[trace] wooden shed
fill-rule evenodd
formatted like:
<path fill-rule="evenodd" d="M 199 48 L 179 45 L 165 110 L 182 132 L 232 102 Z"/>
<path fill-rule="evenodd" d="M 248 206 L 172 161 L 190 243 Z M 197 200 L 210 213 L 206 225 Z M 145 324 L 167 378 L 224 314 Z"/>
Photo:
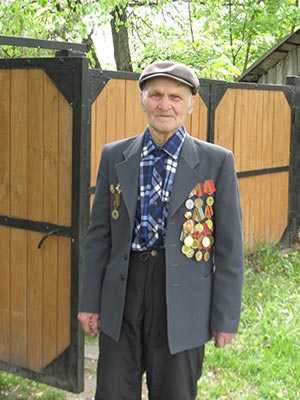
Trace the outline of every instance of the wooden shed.
<path fill-rule="evenodd" d="M 248 68 L 237 80 L 239 82 L 249 82 L 273 84 L 286 84 L 286 77 L 293 75 L 300 75 L 300 28 L 298 30 L 288 35 L 268 51 Z"/>

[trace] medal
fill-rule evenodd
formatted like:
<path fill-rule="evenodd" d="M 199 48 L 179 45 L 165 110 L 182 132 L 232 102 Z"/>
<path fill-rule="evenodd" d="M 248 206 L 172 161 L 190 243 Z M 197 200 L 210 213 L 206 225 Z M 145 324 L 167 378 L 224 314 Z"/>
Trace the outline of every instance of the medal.
<path fill-rule="evenodd" d="M 194 254 L 194 250 L 190 248 L 186 254 L 186 257 L 191 258 L 192 258 Z"/>
<path fill-rule="evenodd" d="M 213 223 L 211 219 L 209 219 L 205 222 L 206 224 L 206 225 L 211 232 L 213 228 Z"/>
<path fill-rule="evenodd" d="M 188 211 L 184 213 L 184 217 L 187 219 L 190 219 L 192 217 L 192 213 L 189 211 Z"/>
<path fill-rule="evenodd" d="M 204 255 L 204 260 L 205 262 L 209 261 L 210 257 L 210 255 L 208 251 L 206 251 Z"/>
<path fill-rule="evenodd" d="M 209 237 L 208 236 L 204 236 L 202 240 L 202 246 L 206 249 L 208 249 L 211 245 L 211 241 Z"/>
<path fill-rule="evenodd" d="M 194 201 L 193 200 L 189 198 L 189 199 L 186 200 L 185 205 L 188 210 L 189 210 L 193 209 L 194 205 Z"/>
<path fill-rule="evenodd" d="M 199 223 L 195 225 L 195 231 L 199 232 L 199 233 L 203 232 L 204 229 L 202 224 L 200 223 Z"/>
<path fill-rule="evenodd" d="M 196 261 L 198 261 L 198 262 L 202 260 L 203 255 L 201 251 L 200 250 L 196 252 L 195 257 Z"/>
<path fill-rule="evenodd" d="M 211 196 L 209 196 L 208 198 L 207 196 L 206 203 L 208 206 L 212 206 L 214 203 L 214 198 Z"/>
<path fill-rule="evenodd" d="M 115 186 L 115 188 L 113 184 L 110 184 L 110 192 L 112 193 L 113 197 L 113 209 L 111 215 L 112 217 L 115 221 L 119 219 L 120 215 L 118 208 L 120 207 L 121 199 L 121 195 L 122 191 L 120 185 L 120 183 L 119 183 Z"/>
<path fill-rule="evenodd" d="M 191 247 L 194 249 L 197 249 L 199 246 L 199 241 L 196 239 L 194 239 Z"/>
<path fill-rule="evenodd" d="M 200 198 L 196 198 L 198 199 L 195 199 L 194 203 L 197 208 L 201 208 L 203 205 L 203 200 Z"/>
<path fill-rule="evenodd" d="M 189 235 L 190 236 L 187 236 L 184 240 L 184 245 L 188 247 L 191 247 L 192 246 L 194 241 L 193 237 Z"/>
<path fill-rule="evenodd" d="M 119 212 L 116 208 L 112 210 L 112 214 L 111 214 L 113 219 L 116 220 L 119 218 Z"/>

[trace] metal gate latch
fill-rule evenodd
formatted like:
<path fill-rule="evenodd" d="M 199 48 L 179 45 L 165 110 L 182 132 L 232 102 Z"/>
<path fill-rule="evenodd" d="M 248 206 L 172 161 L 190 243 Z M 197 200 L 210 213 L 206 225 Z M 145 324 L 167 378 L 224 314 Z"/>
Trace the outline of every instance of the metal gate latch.
<path fill-rule="evenodd" d="M 38 245 L 38 249 L 40 249 L 42 245 L 47 238 L 52 235 L 57 235 L 58 233 L 58 231 L 54 230 L 53 230 L 52 231 L 45 233 L 41 239 Z"/>

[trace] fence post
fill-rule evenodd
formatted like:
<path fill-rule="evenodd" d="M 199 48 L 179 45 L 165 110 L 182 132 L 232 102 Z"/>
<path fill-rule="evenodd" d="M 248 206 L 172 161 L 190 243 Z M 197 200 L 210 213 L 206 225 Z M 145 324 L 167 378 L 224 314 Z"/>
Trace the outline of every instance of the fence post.
<path fill-rule="evenodd" d="M 292 246 L 300 242 L 300 77 L 296 76 L 287 76 L 286 81 L 287 85 L 294 86 L 294 92 L 292 98 L 292 124 L 291 129 L 290 152 L 290 165 L 289 188 L 289 200 L 288 223 L 288 233 L 287 237 L 289 246 Z"/>

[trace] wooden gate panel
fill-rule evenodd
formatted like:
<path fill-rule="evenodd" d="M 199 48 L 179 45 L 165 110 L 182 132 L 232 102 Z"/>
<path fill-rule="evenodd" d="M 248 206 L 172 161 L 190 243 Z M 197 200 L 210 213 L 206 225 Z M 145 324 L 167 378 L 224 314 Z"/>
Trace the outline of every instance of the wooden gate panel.
<path fill-rule="evenodd" d="M 63 237 L 58 237 L 58 273 L 57 294 L 58 298 L 57 303 L 57 324 L 58 328 L 57 335 L 57 353 L 60 354 L 70 344 L 71 336 L 70 330 L 71 322 L 70 298 L 71 294 L 71 240 Z"/>
<path fill-rule="evenodd" d="M 11 363 L 15 365 L 25 367 L 26 365 L 26 330 L 27 320 L 26 316 L 27 302 L 27 284 L 27 235 L 26 231 L 16 229 L 11 231 L 11 238 L 10 242 L 11 248 L 11 253 L 10 257 L 11 261 L 10 278 L 11 320 L 10 318 L 11 331 L 10 335 L 11 339 L 10 348 L 11 346 Z"/>
<path fill-rule="evenodd" d="M 0 190 L 0 208 L 5 215 L 9 212 L 10 202 L 9 196 L 10 178 L 10 155 L 9 151 L 10 143 L 10 77 L 10 71 L 4 70 L 6 71 L 0 71 L 0 93 L 2 94 L 0 97 L 0 127 L 1 125 L 0 134 L 0 183 L 1 181 Z"/>
<path fill-rule="evenodd" d="M 206 105 L 204 101 L 200 95 L 195 96 L 195 102 L 193 111 L 191 115 L 186 118 L 185 125 L 187 131 L 193 136 L 198 138 L 198 139 L 206 141 L 207 137 L 208 117 L 208 110 Z"/>
<path fill-rule="evenodd" d="M 41 70 L 14 69 L 10 71 L 0 71 L 1 105 L 1 122 L 4 128 L 1 132 L 0 158 L 3 182 L 0 194 L 0 215 L 24 221 L 32 221 L 69 227 L 71 223 L 72 169 L 72 108 L 47 75 Z M 1 326 L 6 326 L 1 332 L 1 343 L 0 360 L 21 367 L 39 371 L 53 361 L 70 343 L 70 288 L 71 238 L 50 236 L 43 244 L 41 250 L 37 247 L 44 233 L 31 232 L 23 221 L 24 229 L 1 227 L 1 252 L 0 311 Z"/>
<path fill-rule="evenodd" d="M 43 71 L 37 69 L 35 70 L 31 70 L 28 74 L 28 162 L 28 172 L 27 193 L 28 211 L 27 216 L 29 220 L 38 221 L 43 221 L 43 214 L 44 170 L 44 99 L 44 75 Z"/>
<path fill-rule="evenodd" d="M 288 222 L 288 213 L 289 175 L 288 171 L 290 144 L 291 120 L 291 110 L 284 93 L 276 90 L 240 89 L 231 88 L 226 91 L 215 112 L 215 143 L 230 149 L 234 153 L 237 171 L 239 175 L 239 182 L 243 215 L 244 229 L 246 245 L 251 248 L 255 243 L 268 240 L 277 242 L 281 239 Z"/>
<path fill-rule="evenodd" d="M 27 154 L 28 144 L 27 140 L 28 128 L 28 112 L 27 108 L 28 104 L 28 82 L 27 77 L 29 73 L 25 70 L 11 70 L 11 91 L 10 95 L 11 101 L 11 110 L 10 119 L 11 135 L 10 150 L 9 148 L 11 170 L 10 183 L 11 196 L 10 197 L 10 216 L 14 217 L 25 218 L 27 217 Z"/>
<path fill-rule="evenodd" d="M 274 174 L 245 177 L 239 179 L 239 185 L 241 197 L 241 203 L 243 214 L 243 227 L 247 246 L 251 248 L 256 243 L 267 241 L 274 242 L 279 242 L 287 225 L 288 195 L 288 184 L 289 176 L 288 171 Z"/>
<path fill-rule="evenodd" d="M 10 292 L 10 254 L 9 247 L 10 237 L 10 233 L 8 229 L 0 226 L 0 273 L 1 279 L 0 284 L 1 288 L 0 293 L 0 327 L 1 325 L 0 334 L 0 359 L 8 362 L 10 359 Z"/>
<path fill-rule="evenodd" d="M 37 371 L 41 370 L 44 364 L 43 357 L 43 307 L 44 309 L 43 300 L 43 290 L 44 286 L 43 281 L 43 251 L 37 251 L 37 244 L 41 238 L 41 234 L 37 232 L 28 232 L 28 290 L 27 321 L 27 364 L 29 369 Z"/>
<path fill-rule="evenodd" d="M 291 112 L 290 107 L 285 97 L 283 92 L 279 92 L 276 96 L 276 99 L 274 103 L 274 126 L 272 148 L 273 161 L 272 166 L 273 167 L 289 165 L 290 163 L 290 149 L 291 127 Z"/>
<path fill-rule="evenodd" d="M 289 158 L 291 119 L 290 107 L 283 93 L 279 91 L 266 90 L 228 89 L 217 108 L 215 116 L 215 143 L 225 147 L 233 151 L 235 155 L 236 168 L 238 172 L 285 166 L 289 164 Z"/>
<path fill-rule="evenodd" d="M 132 81 L 128 80 L 126 83 L 126 96 L 124 99 L 125 104 L 125 108 L 126 122 L 124 128 L 124 134 L 128 137 L 137 135 L 145 130 L 147 123 L 146 114 L 142 111 L 140 90 L 137 81 Z"/>

